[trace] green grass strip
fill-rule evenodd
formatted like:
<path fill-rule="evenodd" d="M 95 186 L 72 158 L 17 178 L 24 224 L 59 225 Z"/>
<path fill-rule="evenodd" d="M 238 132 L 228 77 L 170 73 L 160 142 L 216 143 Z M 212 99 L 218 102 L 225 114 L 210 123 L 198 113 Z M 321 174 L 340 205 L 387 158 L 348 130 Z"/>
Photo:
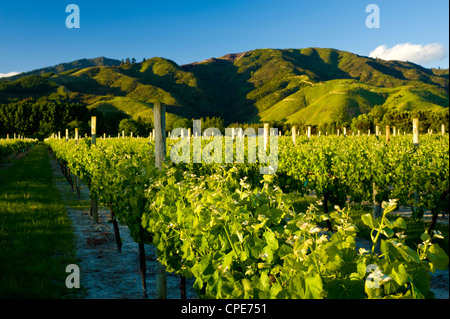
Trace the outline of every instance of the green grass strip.
<path fill-rule="evenodd" d="M 74 236 L 70 220 L 67 214 L 59 192 L 54 185 L 52 172 L 49 160 L 48 152 L 44 144 L 37 144 L 25 158 L 14 161 L 13 167 L 0 169 L 0 298 L 70 298 L 77 295 L 76 289 L 68 289 L 64 283 L 68 275 L 65 271 L 67 264 L 77 263 L 74 245 Z"/>

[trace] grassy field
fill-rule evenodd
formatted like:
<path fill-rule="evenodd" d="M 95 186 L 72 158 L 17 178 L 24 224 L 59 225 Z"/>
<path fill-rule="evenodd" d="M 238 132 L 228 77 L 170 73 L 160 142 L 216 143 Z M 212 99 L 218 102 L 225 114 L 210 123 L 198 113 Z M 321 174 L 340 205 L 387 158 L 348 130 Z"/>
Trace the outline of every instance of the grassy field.
<path fill-rule="evenodd" d="M 24 158 L 13 160 L 11 167 L 1 167 L 0 172 L 0 298 L 74 298 L 74 292 L 65 287 L 66 278 L 69 274 L 65 272 L 66 266 L 76 262 L 71 221 L 67 215 L 59 193 L 55 187 L 47 150 L 44 144 L 38 144 Z"/>

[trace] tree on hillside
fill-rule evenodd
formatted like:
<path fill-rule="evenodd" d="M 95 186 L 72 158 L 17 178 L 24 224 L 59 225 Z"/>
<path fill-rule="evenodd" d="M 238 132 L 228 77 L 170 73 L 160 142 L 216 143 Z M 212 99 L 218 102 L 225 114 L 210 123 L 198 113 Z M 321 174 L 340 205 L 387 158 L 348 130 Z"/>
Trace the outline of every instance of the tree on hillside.
<path fill-rule="evenodd" d="M 225 130 L 224 121 L 222 118 L 218 117 L 207 117 L 205 118 L 201 118 L 202 131 L 208 128 L 215 128 L 219 129 L 224 135 Z"/>
<path fill-rule="evenodd" d="M 84 134 L 90 132 L 90 129 L 88 123 L 84 121 L 76 120 L 74 120 L 68 123 L 66 128 L 70 131 L 69 132 L 70 137 L 74 137 L 75 133 L 75 127 L 76 129 L 77 127 L 79 136 L 84 136 Z"/>
<path fill-rule="evenodd" d="M 360 131 L 364 134 L 367 134 L 368 130 L 372 128 L 373 119 L 367 114 L 362 114 L 357 117 L 353 118 L 351 124 L 351 130 L 355 132 Z"/>
<path fill-rule="evenodd" d="M 192 128 L 193 126 L 193 121 L 186 118 L 177 118 L 172 124 L 172 128 L 170 129 L 181 128 Z"/>
<path fill-rule="evenodd" d="M 371 111 L 368 113 L 372 116 L 374 124 L 380 124 L 383 118 L 387 111 L 386 107 L 385 107 L 382 105 L 375 105 Z"/>
<path fill-rule="evenodd" d="M 154 125 L 152 119 L 153 118 L 147 117 L 142 118 L 141 116 L 138 116 L 136 122 L 138 130 L 137 133 L 142 136 L 148 136 L 154 127 Z"/>
<path fill-rule="evenodd" d="M 134 136 L 138 135 L 138 132 L 139 130 L 137 122 L 132 119 L 130 119 L 126 118 L 126 119 L 121 120 L 119 124 L 119 133 L 122 133 L 123 130 L 125 135 L 130 135 L 132 131 Z"/>

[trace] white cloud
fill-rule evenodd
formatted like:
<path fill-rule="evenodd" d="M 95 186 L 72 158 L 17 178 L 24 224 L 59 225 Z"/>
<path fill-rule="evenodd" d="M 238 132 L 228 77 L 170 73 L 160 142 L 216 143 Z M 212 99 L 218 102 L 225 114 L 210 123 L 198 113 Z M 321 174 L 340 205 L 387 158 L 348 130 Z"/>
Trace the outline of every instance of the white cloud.
<path fill-rule="evenodd" d="M 0 78 L 13 76 L 22 72 L 10 72 L 8 73 L 0 73 Z"/>
<path fill-rule="evenodd" d="M 409 43 L 404 43 L 398 44 L 391 48 L 389 48 L 385 45 L 380 45 L 374 50 L 370 53 L 369 57 L 376 58 L 380 58 L 386 60 L 393 60 L 408 61 L 423 65 L 430 63 L 430 62 L 439 61 L 443 59 L 448 55 L 443 45 L 436 43 L 427 44 L 423 45 L 419 44 L 414 44 L 407 42 Z"/>

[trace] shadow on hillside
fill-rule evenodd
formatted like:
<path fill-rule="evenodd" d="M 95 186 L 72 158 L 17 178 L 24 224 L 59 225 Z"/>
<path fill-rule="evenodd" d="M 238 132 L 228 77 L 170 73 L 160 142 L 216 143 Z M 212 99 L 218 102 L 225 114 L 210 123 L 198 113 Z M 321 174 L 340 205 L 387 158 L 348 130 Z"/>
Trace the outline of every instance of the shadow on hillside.
<path fill-rule="evenodd" d="M 126 96 L 126 92 L 124 92 L 118 87 L 114 87 L 107 85 L 103 85 L 94 79 L 88 76 L 77 77 L 73 76 L 65 78 L 65 76 L 60 76 L 51 79 L 56 83 L 64 86 L 68 89 L 73 92 L 78 92 L 86 94 L 101 95 Z"/>
<path fill-rule="evenodd" d="M 239 73 L 237 67 L 230 61 L 219 59 L 212 59 L 208 62 L 204 63 L 198 63 L 179 66 L 172 61 L 161 61 L 158 63 L 167 63 L 165 74 L 157 74 L 150 72 L 141 73 L 137 69 L 128 71 L 129 75 L 138 78 L 141 83 L 156 86 L 168 92 L 175 98 L 182 103 L 184 107 L 176 106 L 166 105 L 166 111 L 181 116 L 194 118 L 215 116 L 223 118 L 226 124 L 237 122 L 241 122 L 253 118 L 257 115 L 258 111 L 253 101 L 247 99 L 247 94 L 254 89 L 254 85 L 248 81 L 250 78 L 250 73 Z"/>
<path fill-rule="evenodd" d="M 321 50 L 329 54 L 324 57 L 323 58 L 315 48 L 310 48 L 301 51 L 297 50 L 284 50 L 283 53 L 287 60 L 298 66 L 308 66 L 307 70 L 312 72 L 308 72 L 308 75 L 313 79 L 320 81 L 336 79 L 353 79 L 351 75 L 339 68 L 339 52 L 332 50 Z"/>
<path fill-rule="evenodd" d="M 252 71 L 240 72 L 238 67 L 231 61 L 224 59 L 216 59 L 214 58 L 205 63 L 192 64 L 183 66 L 183 69 L 193 73 L 199 81 L 199 88 L 205 93 L 204 97 L 212 107 L 214 115 L 222 117 L 227 123 L 240 122 L 245 122 L 251 119 L 254 120 L 258 113 L 258 110 L 254 104 L 254 101 L 247 98 L 247 94 L 256 88 L 254 84 L 250 81 Z M 205 109 L 204 114 L 206 115 L 211 110 Z"/>
<path fill-rule="evenodd" d="M 384 74 L 389 75 L 397 79 L 402 80 L 406 80 L 403 73 L 395 68 L 389 67 L 379 62 L 372 61 L 368 61 L 367 64 L 376 70 Z"/>

